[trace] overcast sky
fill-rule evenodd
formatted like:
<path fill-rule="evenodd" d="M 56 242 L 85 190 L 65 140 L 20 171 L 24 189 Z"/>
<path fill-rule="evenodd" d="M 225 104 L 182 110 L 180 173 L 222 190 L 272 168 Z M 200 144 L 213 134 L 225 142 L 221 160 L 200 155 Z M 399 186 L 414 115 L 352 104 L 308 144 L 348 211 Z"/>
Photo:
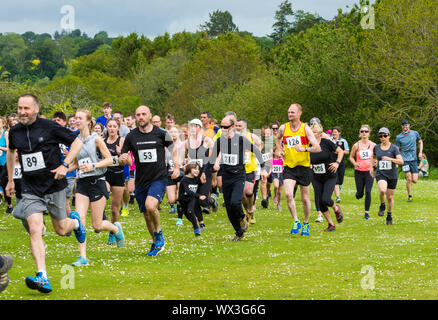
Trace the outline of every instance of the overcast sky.
<path fill-rule="evenodd" d="M 241 31 L 248 31 L 257 36 L 263 36 L 271 33 L 275 13 L 282 0 L 139 0 L 9 0 L 1 2 L 0 13 L 0 33 L 10 32 L 23 33 L 27 31 L 32 31 L 36 33 L 48 33 L 53 34 L 56 30 L 61 31 L 61 21 L 68 23 L 68 12 L 61 13 L 61 7 L 68 5 L 74 7 L 74 27 L 92 36 L 99 31 L 107 31 L 110 36 L 126 35 L 132 32 L 143 34 L 151 39 L 166 32 L 173 34 L 184 30 L 192 32 L 199 30 L 199 25 L 210 19 L 208 14 L 218 9 L 223 11 L 228 10 L 233 17 L 233 21 Z M 290 0 L 294 10 L 302 10 L 318 14 L 326 19 L 332 19 L 337 13 L 337 9 L 342 8 L 345 12 L 347 6 L 351 7 L 360 0 Z"/>

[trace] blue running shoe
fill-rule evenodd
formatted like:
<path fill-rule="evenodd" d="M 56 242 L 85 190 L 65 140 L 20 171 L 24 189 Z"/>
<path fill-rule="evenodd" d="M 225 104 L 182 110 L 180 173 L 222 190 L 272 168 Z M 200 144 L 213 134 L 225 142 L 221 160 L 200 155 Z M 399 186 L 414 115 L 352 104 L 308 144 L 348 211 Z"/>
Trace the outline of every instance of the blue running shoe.
<path fill-rule="evenodd" d="M 195 236 L 200 236 L 201 234 L 201 233 L 200 229 L 196 228 L 198 229 L 194 229 L 194 232 Z"/>
<path fill-rule="evenodd" d="M 155 243 L 153 243 L 151 247 L 151 250 L 146 254 L 149 256 L 155 256 L 164 249 L 164 245 L 163 247 L 157 247 Z"/>
<path fill-rule="evenodd" d="M 79 228 L 76 230 L 75 228 L 74 231 L 75 235 L 79 243 L 84 243 L 86 239 L 86 231 L 84 227 L 81 222 L 80 217 L 78 212 L 74 211 L 72 211 L 71 213 L 70 211 L 69 217 L 72 219 L 76 219 L 79 223 Z"/>
<path fill-rule="evenodd" d="M 309 229 L 309 224 L 307 223 L 308 224 L 304 224 L 302 229 L 301 233 L 302 237 L 303 235 L 306 236 L 310 236 Z"/>
<path fill-rule="evenodd" d="M 114 234 L 110 232 L 109 235 L 107 244 L 110 245 L 114 245 L 116 241 L 115 239 L 115 235 Z"/>
<path fill-rule="evenodd" d="M 299 221 L 295 221 L 297 222 L 294 222 L 293 226 L 290 232 L 292 234 L 298 234 L 300 229 L 301 229 L 301 223 Z"/>
<path fill-rule="evenodd" d="M 171 210 L 170 208 L 169 214 L 174 214 L 176 211 L 174 205 L 171 205 Z"/>
<path fill-rule="evenodd" d="M 28 276 L 25 280 L 26 285 L 31 289 L 36 290 L 37 290 L 43 293 L 49 293 L 53 290 L 48 279 L 44 277 L 43 277 L 41 272 L 38 272 L 35 277 Z"/>
<path fill-rule="evenodd" d="M 75 267 L 84 266 L 88 266 L 88 259 L 81 257 L 79 257 L 73 264 L 72 262 L 72 266 L 77 266 Z"/>
<path fill-rule="evenodd" d="M 120 248 L 124 246 L 124 240 L 125 240 L 121 225 L 119 222 L 115 222 L 114 225 L 118 228 L 119 232 L 118 233 L 114 235 L 117 245 L 118 248 Z"/>
<path fill-rule="evenodd" d="M 165 245 L 165 243 L 163 233 L 161 229 L 159 232 L 154 232 L 155 242 L 155 246 L 158 247 L 164 247 Z"/>
<path fill-rule="evenodd" d="M 369 218 L 370 220 L 370 217 L 368 213 L 365 213 L 364 218 L 368 220 Z"/>

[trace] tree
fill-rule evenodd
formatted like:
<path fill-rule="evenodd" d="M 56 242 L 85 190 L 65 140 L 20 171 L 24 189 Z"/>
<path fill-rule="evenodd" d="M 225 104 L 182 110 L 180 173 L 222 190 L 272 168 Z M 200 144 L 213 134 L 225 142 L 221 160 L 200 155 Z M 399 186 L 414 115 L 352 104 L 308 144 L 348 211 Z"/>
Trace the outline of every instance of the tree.
<path fill-rule="evenodd" d="M 288 19 L 289 16 L 293 16 L 294 13 L 292 9 L 292 4 L 288 1 L 290 0 L 286 0 L 279 5 L 279 10 L 277 10 L 274 17 L 275 21 L 273 25 L 273 32 L 269 35 L 276 43 L 280 43 L 284 41 L 283 40 L 289 33 L 290 27 L 291 29 L 292 23 Z"/>
<path fill-rule="evenodd" d="M 210 20 L 204 24 L 200 26 L 201 30 L 207 32 L 209 36 L 213 37 L 217 37 L 221 34 L 225 34 L 229 32 L 233 33 L 238 31 L 237 26 L 233 22 L 232 15 L 227 11 L 223 11 L 217 10 L 209 14 Z"/>
<path fill-rule="evenodd" d="M 312 14 L 308 12 L 306 12 L 302 10 L 298 10 L 293 14 L 294 18 L 294 19 L 288 32 L 289 33 L 297 34 L 310 28 L 317 24 L 320 24 L 326 22 L 326 20 L 317 14 Z"/>

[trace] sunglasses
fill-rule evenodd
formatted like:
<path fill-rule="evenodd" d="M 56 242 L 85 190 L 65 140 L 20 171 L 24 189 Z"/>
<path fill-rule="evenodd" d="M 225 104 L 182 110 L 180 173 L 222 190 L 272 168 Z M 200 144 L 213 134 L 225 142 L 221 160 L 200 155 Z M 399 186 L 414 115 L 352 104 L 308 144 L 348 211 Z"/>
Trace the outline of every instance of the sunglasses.
<path fill-rule="evenodd" d="M 360 133 L 369 133 L 369 130 L 360 130 Z"/>
<path fill-rule="evenodd" d="M 278 127 L 274 128 L 275 127 L 270 128 L 273 130 L 278 130 Z"/>
<path fill-rule="evenodd" d="M 384 135 L 379 135 L 379 138 L 385 138 L 389 136 L 388 134 L 382 134 Z"/>
<path fill-rule="evenodd" d="M 221 127 L 220 125 L 221 129 L 228 129 L 234 125 L 225 126 L 221 125 Z"/>

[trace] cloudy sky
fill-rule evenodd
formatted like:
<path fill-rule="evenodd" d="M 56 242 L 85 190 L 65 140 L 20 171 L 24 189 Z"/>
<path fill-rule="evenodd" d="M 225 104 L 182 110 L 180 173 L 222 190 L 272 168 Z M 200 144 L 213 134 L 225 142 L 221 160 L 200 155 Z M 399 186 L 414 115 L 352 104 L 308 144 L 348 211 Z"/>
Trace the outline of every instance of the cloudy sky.
<path fill-rule="evenodd" d="M 36 33 L 48 33 L 53 34 L 56 30 L 61 31 L 63 23 L 70 24 L 91 36 L 102 30 L 107 31 L 110 36 L 126 35 L 133 31 L 151 38 L 166 32 L 173 34 L 184 30 L 192 32 L 199 30 L 199 25 L 210 19 L 208 14 L 218 9 L 223 11 L 227 10 L 232 14 L 234 22 L 241 31 L 248 31 L 257 36 L 263 36 L 271 33 L 275 12 L 282 0 L 137 0 L 7 0 L 2 2 L 0 12 L 0 33 L 10 32 L 23 33 L 27 31 L 32 31 Z M 347 6 L 351 7 L 360 0 L 290 0 L 293 6 L 293 10 L 303 10 L 313 13 L 317 13 L 326 19 L 332 19 L 336 14 L 338 8 L 346 9 Z M 73 17 L 71 10 L 67 6 L 71 6 L 74 10 L 74 19 L 67 19 Z"/>

